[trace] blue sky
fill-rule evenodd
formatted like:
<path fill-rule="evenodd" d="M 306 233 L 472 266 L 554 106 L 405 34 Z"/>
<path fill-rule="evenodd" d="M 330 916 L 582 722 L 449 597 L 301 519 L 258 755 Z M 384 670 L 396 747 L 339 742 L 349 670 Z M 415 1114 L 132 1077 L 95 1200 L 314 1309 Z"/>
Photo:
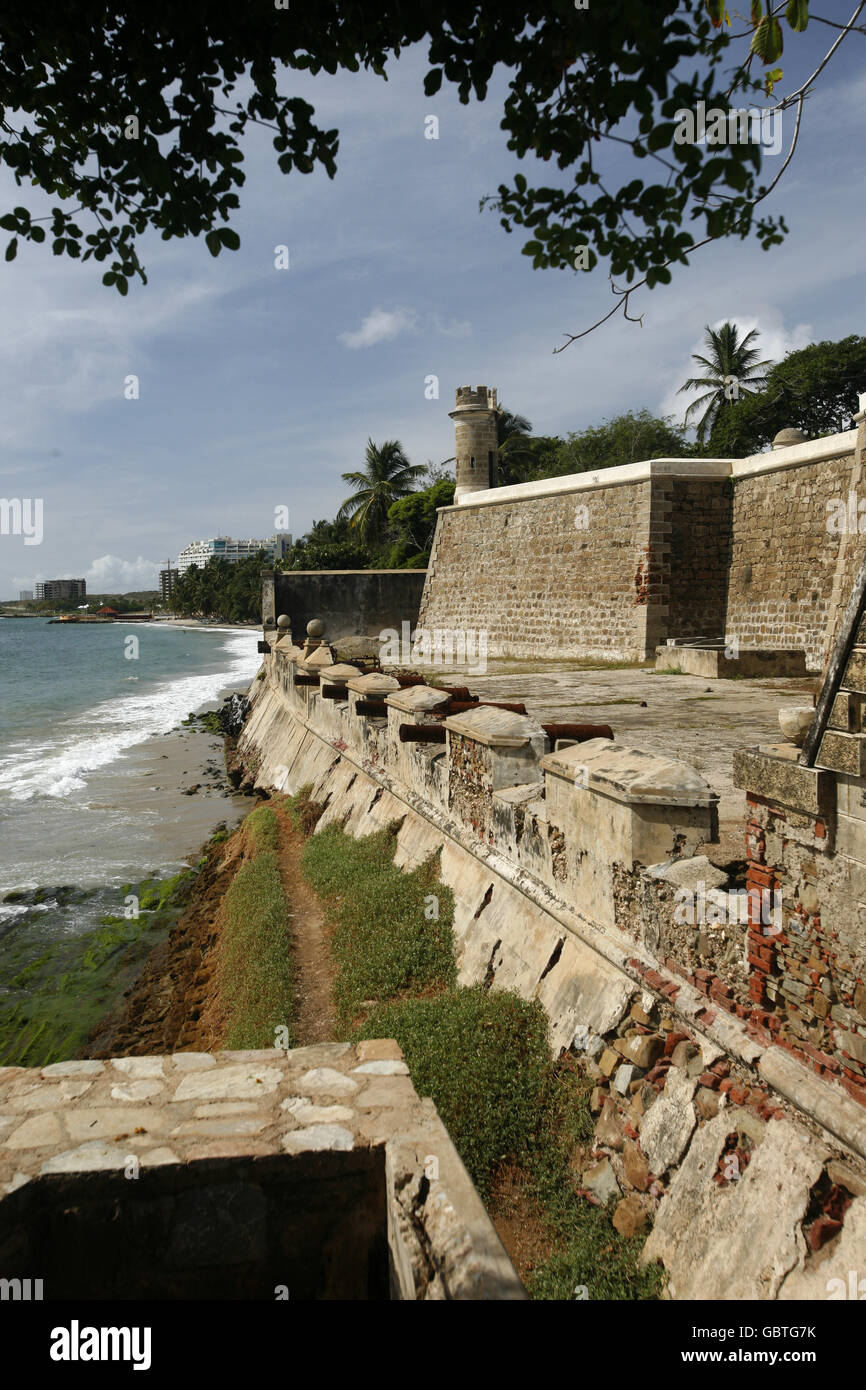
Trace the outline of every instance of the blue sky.
<path fill-rule="evenodd" d="M 506 236 L 495 213 L 478 211 L 479 199 L 520 168 L 499 128 L 503 82 L 480 104 L 462 107 L 450 90 L 423 96 L 424 52 L 415 48 L 390 65 L 387 84 L 369 74 L 287 78 L 285 86 L 314 102 L 321 124 L 341 129 L 337 177 L 280 175 L 267 132 L 252 132 L 245 143 L 247 179 L 234 225 L 243 239 L 240 251 L 211 258 L 202 240 L 170 243 L 148 236 L 140 246 L 150 280 L 123 299 L 100 284 L 103 267 L 56 258 L 46 248 L 22 246 L 15 262 L 0 265 L 0 496 L 44 498 L 44 543 L 0 535 L 0 598 L 43 578 L 86 575 L 91 591 L 153 587 L 158 567 L 193 538 L 271 534 L 276 507 L 288 506 L 294 536 L 335 512 L 347 491 L 340 474 L 361 465 L 366 439 L 400 438 L 413 462 L 439 461 L 454 453 L 450 410 L 456 385 L 488 383 L 540 433 L 567 433 L 632 408 L 682 415 L 685 398 L 676 396 L 706 324 L 729 318 L 760 331 L 763 354 L 776 359 L 791 347 L 863 331 L 863 234 L 866 194 L 863 176 L 864 37 L 853 35 L 832 61 L 807 107 L 798 153 L 770 205 L 791 227 L 785 245 L 765 254 L 755 241 L 708 248 L 668 286 L 642 295 L 633 310 L 645 315 L 642 328 L 619 317 L 557 356 L 551 350 L 606 311 L 611 302 L 606 272 L 532 271 L 519 232 Z M 787 70 L 806 75 L 834 37 L 831 29 L 813 24 L 801 43 L 788 39 Z M 0 169 L 2 209 L 32 200 Z M 430 373 L 439 376 L 440 400 L 425 400 L 424 383 Z M 274 269 L 274 248 L 289 246 L 290 269 Z M 439 140 L 425 140 L 425 116 L 439 117 Z M 124 378 L 140 379 L 140 399 L 124 399 Z M 819 12 L 842 19 L 836 0 L 826 0 Z"/>

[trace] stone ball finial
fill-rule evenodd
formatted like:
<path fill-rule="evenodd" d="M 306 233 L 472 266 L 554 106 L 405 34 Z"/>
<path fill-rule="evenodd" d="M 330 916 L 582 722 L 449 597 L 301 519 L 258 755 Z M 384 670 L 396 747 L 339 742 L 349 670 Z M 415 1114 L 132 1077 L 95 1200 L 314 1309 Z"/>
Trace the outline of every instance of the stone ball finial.
<path fill-rule="evenodd" d="M 281 614 L 277 620 L 277 627 L 284 631 L 289 630 L 291 626 L 291 621 L 289 616 L 285 614 Z"/>
<path fill-rule="evenodd" d="M 323 621 L 318 619 L 313 619 L 308 622 L 306 630 L 308 635 L 313 638 L 323 638 L 325 631 L 325 625 Z"/>
<path fill-rule="evenodd" d="M 797 428 L 790 427 L 784 429 L 777 433 L 772 442 L 772 449 L 778 449 L 806 442 L 807 436 L 804 432 Z"/>

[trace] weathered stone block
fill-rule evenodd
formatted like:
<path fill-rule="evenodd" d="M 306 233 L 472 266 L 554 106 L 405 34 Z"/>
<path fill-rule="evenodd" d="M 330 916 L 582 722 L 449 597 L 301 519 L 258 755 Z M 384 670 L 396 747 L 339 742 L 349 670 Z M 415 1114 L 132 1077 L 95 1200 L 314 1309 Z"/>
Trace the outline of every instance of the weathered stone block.
<path fill-rule="evenodd" d="M 827 730 L 822 737 L 817 759 L 818 765 L 831 770 L 859 777 L 866 776 L 866 734 L 841 732 L 836 730 Z"/>
<path fill-rule="evenodd" d="M 830 728 L 850 733 L 858 733 L 863 731 L 863 710 L 866 697 L 857 693 L 843 689 L 838 692 L 834 699 L 829 719 Z"/>
<path fill-rule="evenodd" d="M 769 801 L 801 811 L 813 816 L 830 816 L 835 809 L 835 786 L 832 772 L 819 768 L 802 766 L 797 760 L 797 750 L 791 745 L 787 745 L 787 750 L 755 748 L 735 750 L 733 761 L 733 780 L 735 786 Z"/>
<path fill-rule="evenodd" d="M 842 683 L 843 687 L 861 694 L 866 694 L 866 647 L 855 647 L 850 655 Z"/>

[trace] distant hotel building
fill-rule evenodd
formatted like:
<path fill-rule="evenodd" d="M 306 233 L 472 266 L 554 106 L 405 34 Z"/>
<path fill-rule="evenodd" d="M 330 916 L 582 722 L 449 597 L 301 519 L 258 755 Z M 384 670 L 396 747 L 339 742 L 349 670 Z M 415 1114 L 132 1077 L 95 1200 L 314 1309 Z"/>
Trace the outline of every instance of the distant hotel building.
<path fill-rule="evenodd" d="M 163 603 L 168 603 L 170 599 L 178 578 L 178 569 L 171 566 L 169 561 L 167 568 L 160 570 L 159 575 L 159 583 L 161 598 Z"/>
<path fill-rule="evenodd" d="M 34 596 L 34 592 L 30 590 L 20 590 L 18 597 L 20 602 L 33 600 Z"/>
<path fill-rule="evenodd" d="M 36 600 L 61 600 L 86 596 L 86 580 L 82 579 L 60 579 L 52 581 L 36 582 Z"/>
<path fill-rule="evenodd" d="M 233 564 L 264 551 L 274 560 L 283 558 L 292 545 L 292 539 L 290 533 L 279 533 L 267 539 L 234 540 L 225 536 L 192 542 L 181 551 L 178 559 L 177 572 L 182 575 L 192 566 L 204 567 L 211 558 L 223 558 Z"/>

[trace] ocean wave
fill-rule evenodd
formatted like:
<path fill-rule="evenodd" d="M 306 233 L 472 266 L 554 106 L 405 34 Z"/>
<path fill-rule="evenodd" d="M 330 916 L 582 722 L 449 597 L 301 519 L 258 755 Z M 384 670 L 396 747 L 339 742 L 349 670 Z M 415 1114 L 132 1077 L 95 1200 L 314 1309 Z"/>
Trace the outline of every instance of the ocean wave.
<path fill-rule="evenodd" d="M 130 693 L 96 705 L 54 727 L 57 738 L 30 742 L 16 756 L 0 761 L 0 791 L 14 801 L 26 801 L 38 797 L 69 798 L 85 789 L 87 775 L 115 761 L 134 745 L 174 729 L 189 713 L 212 701 L 226 685 L 253 678 L 258 662 L 256 651 L 258 632 L 229 630 L 222 647 L 229 660 L 218 672 L 168 680 L 143 694 Z"/>

